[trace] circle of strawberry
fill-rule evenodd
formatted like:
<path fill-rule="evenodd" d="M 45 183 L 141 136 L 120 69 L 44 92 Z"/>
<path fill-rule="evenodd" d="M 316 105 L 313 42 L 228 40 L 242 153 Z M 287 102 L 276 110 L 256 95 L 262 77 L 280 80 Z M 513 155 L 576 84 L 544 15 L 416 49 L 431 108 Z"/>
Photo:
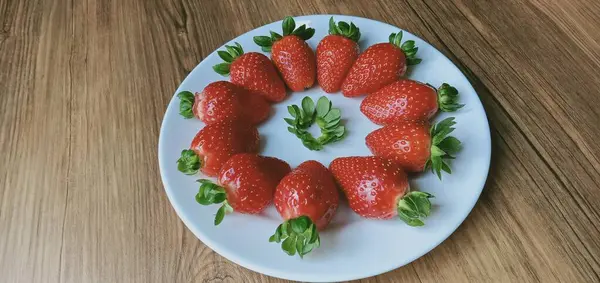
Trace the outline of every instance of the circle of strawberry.
<path fill-rule="evenodd" d="M 391 160 L 378 157 L 342 157 L 332 161 L 330 165 L 331 171 L 347 198 L 351 209 L 364 218 L 387 219 L 397 216 L 411 226 L 424 226 L 423 219 L 430 215 L 431 205 L 429 198 L 434 197 L 430 194 L 425 192 L 410 191 L 407 176 L 398 164 Z"/>
<path fill-rule="evenodd" d="M 322 89 L 328 93 L 333 93 L 339 91 L 346 76 L 359 54 L 359 49 L 358 42 L 361 36 L 359 28 L 352 23 L 348 23 L 340 21 L 336 24 L 332 16 L 329 22 L 329 34 L 322 39 L 318 45 L 316 50 L 317 72 L 317 80 Z"/>
<path fill-rule="evenodd" d="M 438 109 L 445 112 L 454 112 L 465 105 L 458 103 L 459 95 L 457 89 L 447 83 L 443 83 L 437 90 L 430 85 L 407 79 L 402 79 L 388 85 L 364 98 L 360 105 L 360 109 L 363 114 L 373 122 L 380 125 L 386 125 L 396 123 L 400 123 L 406 120 L 428 120 L 436 114 Z"/>
<path fill-rule="evenodd" d="M 451 174 L 451 169 L 446 160 L 454 159 L 454 155 L 461 149 L 461 143 L 457 138 L 448 135 L 456 129 L 453 127 L 456 123 L 453 117 L 449 117 L 430 127 L 428 122 L 423 121 L 407 122 L 399 124 L 392 124 L 376 130 L 367 135 L 366 140 L 367 146 L 374 155 L 391 159 L 398 163 L 403 169 L 409 172 L 422 172 L 429 167 L 441 180 L 441 171 Z"/>
<path fill-rule="evenodd" d="M 214 71 L 221 75 L 229 75 L 232 83 L 245 88 L 253 93 L 261 95 L 269 101 L 274 102 L 282 101 L 286 96 L 285 86 L 273 64 L 269 58 L 261 53 L 253 52 L 245 53 L 240 44 L 235 41 L 235 45 L 225 45 L 226 51 L 221 50 L 217 51 L 218 55 L 226 62 L 213 66 Z"/>
<path fill-rule="evenodd" d="M 277 210 L 284 220 L 282 224 L 278 226 L 274 234 L 269 238 L 270 242 L 282 243 L 281 247 L 290 257 L 297 253 L 301 258 L 315 248 L 320 247 L 320 238 L 318 232 L 326 227 L 333 217 L 339 204 L 339 195 L 333 177 L 327 168 L 317 161 L 310 160 L 304 162 L 283 178 L 275 190 L 274 203 Z"/>
<path fill-rule="evenodd" d="M 258 95 L 253 95 L 243 88 L 235 85 L 227 81 L 217 81 L 206 86 L 202 92 L 192 95 L 190 91 L 185 91 L 178 94 L 180 101 L 180 114 L 185 118 L 189 118 L 196 117 L 206 124 L 209 124 L 230 119 L 243 119 L 248 121 L 253 124 L 257 124 L 263 121 L 268 117 L 270 110 L 270 105 L 265 99 Z"/>
<path fill-rule="evenodd" d="M 342 85 L 342 92 L 344 96 L 349 97 L 359 96 L 365 94 L 370 94 L 395 81 L 405 74 L 407 66 L 415 65 L 421 62 L 421 59 L 417 58 L 416 55 L 418 48 L 413 40 L 409 40 L 402 43 L 402 30 L 398 33 L 391 33 L 388 43 L 381 43 L 373 45 L 366 49 L 356 60 L 345 79 Z"/>
<path fill-rule="evenodd" d="M 232 156 L 239 153 L 254 153 L 258 152 L 259 146 L 259 134 L 257 128 L 250 123 L 240 120 L 228 120 L 207 125 L 200 130 L 191 142 L 190 149 L 186 149 L 181 152 L 181 156 L 177 161 L 177 167 L 180 172 L 189 175 L 195 174 L 200 170 L 208 176 L 216 176 L 224 163 Z"/>
<path fill-rule="evenodd" d="M 273 199 L 273 193 L 277 185 L 282 178 L 290 172 L 290 167 L 286 162 L 276 158 L 270 157 L 266 157 L 254 154 L 245 153 L 232 156 L 222 167 L 218 176 L 218 185 L 209 180 L 203 179 L 197 180 L 200 184 L 199 191 L 196 197 L 196 201 L 203 205 L 222 204 L 215 215 L 214 225 L 219 225 L 226 214 L 234 211 L 247 214 L 257 214 L 264 210 Z"/>
<path fill-rule="evenodd" d="M 293 91 L 300 91 L 312 87 L 315 81 L 316 71 L 315 54 L 305 41 L 311 38 L 316 31 L 312 28 L 307 28 L 305 24 L 296 28 L 294 19 L 291 17 L 286 17 L 282 22 L 283 36 L 275 32 L 271 31 L 269 36 L 256 36 L 253 38 L 255 43 L 260 46 L 263 51 L 267 52 L 271 52 L 271 57 L 275 65 L 281 74 L 287 86 Z"/>

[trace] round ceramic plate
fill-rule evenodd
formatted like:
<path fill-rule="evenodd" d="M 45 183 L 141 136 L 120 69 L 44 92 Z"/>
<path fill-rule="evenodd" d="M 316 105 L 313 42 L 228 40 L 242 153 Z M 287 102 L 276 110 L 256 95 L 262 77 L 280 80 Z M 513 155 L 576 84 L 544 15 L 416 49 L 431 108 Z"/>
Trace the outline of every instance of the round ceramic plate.
<path fill-rule="evenodd" d="M 490 134 L 487 118 L 478 96 L 466 78 L 453 63 L 431 45 L 404 30 L 404 40 L 414 40 L 419 48 L 418 55 L 424 61 L 408 70 L 408 77 L 437 86 L 446 82 L 456 87 L 461 95 L 461 100 L 466 106 L 454 113 L 457 124 L 453 135 L 462 141 L 463 149 L 452 163 L 453 175 L 444 174 L 442 182 L 429 172 L 411 178 L 411 188 L 434 194 L 432 214 L 426 220 L 426 225 L 418 228 L 408 226 L 398 219 L 384 221 L 361 219 L 343 203 L 327 229 L 320 232 L 322 246 L 303 258 L 287 256 L 276 243 L 269 243 L 268 239 L 282 221 L 273 205 L 260 215 L 229 214 L 219 226 L 212 225 L 218 205 L 201 206 L 194 200 L 199 186 L 196 180 L 205 176 L 187 176 L 177 171 L 176 163 L 182 149 L 188 148 L 191 140 L 205 124 L 195 119 L 184 120 L 178 113 L 179 99 L 174 96 L 169 105 L 162 124 L 159 143 L 159 161 L 161 174 L 167 195 L 178 215 L 186 225 L 202 242 L 221 255 L 239 265 L 267 275 L 291 280 L 321 282 L 344 281 L 374 276 L 403 266 L 425 254 L 441 243 L 462 223 L 474 206 L 483 188 L 489 168 L 491 151 Z M 361 114 L 359 107 L 362 98 L 345 98 L 340 93 L 327 95 L 335 107 L 341 108 L 348 134 L 344 140 L 327 146 L 321 151 L 310 151 L 293 135 L 287 131 L 287 125 L 283 119 L 289 115 L 286 106 L 293 104 L 300 105 L 301 99 L 308 95 L 315 101 L 325 93 L 317 85 L 304 92 L 289 93 L 286 100 L 274 105 L 271 119 L 259 126 L 262 146 L 261 154 L 281 158 L 294 167 L 306 160 L 318 160 L 326 166 L 336 157 L 372 155 L 365 144 L 365 136 L 378 127 Z M 336 21 L 354 22 L 361 30 L 362 36 L 359 44 L 362 51 L 372 44 L 388 41 L 389 34 L 399 32 L 399 28 L 373 20 L 349 16 L 333 15 Z M 214 73 L 212 66 L 222 61 L 214 51 L 192 71 L 175 92 L 186 90 L 198 93 L 211 82 L 229 79 Z M 321 39 L 327 34 L 330 15 L 296 16 L 296 26 L 305 24 L 316 29 L 316 34 L 307 42 L 314 50 Z M 262 52 L 252 39 L 255 35 L 268 35 L 270 30 L 281 32 L 281 22 L 275 22 L 248 32 L 227 43 L 239 42 L 246 52 Z M 446 112 L 435 117 L 436 122 L 448 117 Z"/>

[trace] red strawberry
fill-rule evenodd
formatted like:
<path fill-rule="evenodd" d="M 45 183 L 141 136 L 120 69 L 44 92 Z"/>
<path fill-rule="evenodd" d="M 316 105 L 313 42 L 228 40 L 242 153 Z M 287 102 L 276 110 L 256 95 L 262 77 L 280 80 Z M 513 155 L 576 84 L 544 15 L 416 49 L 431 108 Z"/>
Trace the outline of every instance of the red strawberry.
<path fill-rule="evenodd" d="M 374 155 L 391 159 L 395 161 L 405 170 L 409 172 L 420 172 L 430 167 L 435 174 L 441 179 L 441 170 L 451 174 L 450 166 L 445 159 L 453 159 L 455 154 L 460 150 L 461 144 L 459 140 L 452 136 L 448 136 L 454 129 L 454 117 L 450 117 L 442 121 L 430 128 L 428 123 L 423 121 L 407 122 L 400 124 L 392 124 L 371 132 L 366 138 L 366 144 Z"/>
<path fill-rule="evenodd" d="M 445 83 L 436 91 L 432 86 L 415 81 L 406 79 L 397 81 L 388 85 L 376 92 L 369 95 L 362 101 L 360 109 L 363 114 L 373 122 L 380 125 L 386 125 L 396 123 L 400 123 L 406 120 L 421 120 L 425 121 L 430 119 L 439 109 L 446 112 L 453 112 L 465 105 L 458 104 L 458 91 L 453 87 Z"/>
<path fill-rule="evenodd" d="M 407 176 L 399 166 L 390 160 L 379 157 L 342 157 L 332 161 L 329 168 L 344 192 L 352 209 L 363 218 L 389 219 L 397 215 L 410 226 L 424 226 L 423 219 L 429 215 L 431 206 L 429 199 L 433 195 L 423 192 L 410 192 Z"/>
<path fill-rule="evenodd" d="M 264 210 L 273 198 L 274 190 L 281 179 L 291 171 L 290 166 L 284 161 L 271 157 L 265 157 L 254 154 L 246 153 L 233 155 L 222 167 L 219 173 L 218 182 L 220 186 L 213 183 L 209 180 L 204 179 L 198 180 L 201 184 L 196 198 L 197 202 L 203 205 L 217 204 L 224 203 L 217 212 L 214 224 L 217 225 L 222 221 L 226 213 L 233 211 L 249 214 L 257 214 Z"/>
<path fill-rule="evenodd" d="M 329 23 L 329 34 L 321 40 L 316 50 L 317 68 L 317 75 L 318 83 L 325 92 L 330 93 L 336 92 L 340 90 L 344 79 L 358 56 L 360 50 L 357 42 L 360 38 L 360 30 L 352 23 L 348 23 L 341 21 L 336 25 L 332 16 Z"/>
<path fill-rule="evenodd" d="M 190 117 L 194 116 L 207 124 L 218 122 L 231 119 L 243 119 L 253 124 L 257 124 L 263 121 L 268 117 L 270 110 L 270 106 L 268 102 L 260 96 L 251 94 L 246 90 L 227 81 L 220 81 L 212 83 L 205 87 L 201 93 L 196 93 L 194 98 L 192 95 L 193 105 L 190 109 L 188 105 L 191 92 L 183 92 L 177 95 L 181 98 L 180 107 L 180 114 L 185 117 Z M 194 113 L 189 116 L 189 112 Z"/>
<path fill-rule="evenodd" d="M 232 155 L 240 153 L 253 153 L 258 151 L 259 147 L 259 135 L 256 127 L 244 121 L 239 121 L 228 120 L 207 125 L 197 133 L 192 142 L 189 150 L 183 150 L 178 161 L 178 170 L 186 174 L 191 175 L 197 173 L 199 169 L 207 176 L 216 176 L 222 166 Z"/>
<path fill-rule="evenodd" d="M 422 59 L 416 58 L 418 47 L 415 47 L 415 41 L 409 40 L 401 44 L 402 34 L 402 30 L 398 34 L 392 33 L 389 38 L 389 43 L 381 43 L 373 45 L 365 50 L 358 58 L 350 70 L 342 85 L 342 92 L 345 97 L 353 97 L 372 93 L 395 81 L 405 74 L 408 65 L 414 65 L 419 63 Z"/>
<path fill-rule="evenodd" d="M 295 23 L 292 17 L 286 17 L 283 21 L 283 37 L 275 32 L 271 32 L 271 37 L 267 36 L 255 36 L 254 40 L 257 45 L 261 46 L 263 51 L 272 53 L 271 57 L 275 65 L 281 74 L 288 87 L 293 91 L 301 91 L 311 87 L 315 81 L 316 71 L 315 54 L 305 41 L 311 38 L 314 34 L 315 30 L 311 28 L 306 28 L 305 24 L 295 30 Z"/>
<path fill-rule="evenodd" d="M 282 249 L 290 255 L 297 253 L 302 257 L 321 244 L 317 230 L 323 230 L 331 220 L 337 209 L 339 201 L 339 195 L 333 177 L 326 167 L 316 161 L 310 161 L 304 162 L 282 179 L 275 192 L 274 201 L 276 209 L 285 221 L 277 229 L 275 233 L 268 241 L 273 242 L 282 242 Z"/>
<path fill-rule="evenodd" d="M 286 96 L 285 86 L 273 64 L 268 57 L 260 53 L 252 52 L 245 54 L 240 44 L 236 42 L 234 46 L 225 46 L 227 51 L 218 50 L 218 54 L 225 62 L 212 67 L 218 73 L 222 75 L 230 74 L 230 81 L 234 84 L 241 86 L 253 93 L 259 94 L 269 101 L 276 102 L 282 101 Z"/>

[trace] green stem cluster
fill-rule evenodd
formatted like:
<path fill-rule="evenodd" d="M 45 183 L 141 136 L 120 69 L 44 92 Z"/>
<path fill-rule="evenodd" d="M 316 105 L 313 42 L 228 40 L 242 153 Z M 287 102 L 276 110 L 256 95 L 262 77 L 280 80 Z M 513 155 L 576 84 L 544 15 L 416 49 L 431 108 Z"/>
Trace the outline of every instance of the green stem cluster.
<path fill-rule="evenodd" d="M 449 159 L 455 159 L 454 155 L 461 149 L 461 142 L 456 138 L 448 135 L 456 129 L 453 127 L 456 123 L 454 117 L 449 117 L 434 125 L 430 129 L 431 142 L 430 157 L 426 163 L 424 168 L 431 168 L 432 172 L 435 173 L 440 180 L 442 171 L 451 174 L 451 169 L 447 161 Z"/>
<path fill-rule="evenodd" d="M 317 102 L 316 107 L 311 97 L 305 97 L 302 101 L 302 109 L 296 105 L 292 105 L 288 106 L 288 111 L 293 118 L 283 118 L 289 124 L 288 131 L 297 136 L 302 142 L 305 147 L 311 150 L 322 150 L 324 145 L 336 142 L 344 138 L 346 134 L 346 128 L 341 123 L 341 111 L 337 108 L 332 108 L 332 103 L 325 96 L 321 96 Z M 321 136 L 315 139 L 307 130 L 316 122 L 321 131 Z"/>
<path fill-rule="evenodd" d="M 281 247 L 288 255 L 293 256 L 297 253 L 301 258 L 305 255 L 311 252 L 314 248 L 318 248 L 320 245 L 320 238 L 316 226 L 308 216 L 301 216 L 296 218 L 285 221 L 278 226 L 274 234 L 269 238 L 269 242 L 274 242 L 281 243 Z"/>

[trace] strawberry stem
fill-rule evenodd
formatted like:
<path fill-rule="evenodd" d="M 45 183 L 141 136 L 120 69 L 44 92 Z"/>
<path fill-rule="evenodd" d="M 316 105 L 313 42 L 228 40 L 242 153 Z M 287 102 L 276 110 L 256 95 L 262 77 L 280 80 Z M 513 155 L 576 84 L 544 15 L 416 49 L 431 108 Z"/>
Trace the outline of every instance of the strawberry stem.
<path fill-rule="evenodd" d="M 196 174 L 201 167 L 202 166 L 200 158 L 194 151 L 189 149 L 186 149 L 181 152 L 181 157 L 177 161 L 177 167 L 179 171 L 187 175 L 192 175 Z"/>
<path fill-rule="evenodd" d="M 194 117 L 193 111 L 192 111 L 194 100 L 194 94 L 189 91 L 183 91 L 179 93 L 178 92 L 177 96 L 180 100 L 180 110 L 179 114 L 185 118 L 185 119 L 189 119 Z"/>
<path fill-rule="evenodd" d="M 199 188 L 199 192 L 196 194 L 195 198 L 198 203 L 202 205 L 223 204 L 218 210 L 215 217 L 214 224 L 215 226 L 220 224 L 224 218 L 225 215 L 232 212 L 233 208 L 228 204 L 226 197 L 226 193 L 224 188 L 215 184 L 209 180 L 205 179 L 200 179 L 196 181 L 201 184 Z"/>
<path fill-rule="evenodd" d="M 390 34 L 389 39 L 389 43 L 394 45 L 401 49 L 404 53 L 406 57 L 406 62 L 409 66 L 418 64 L 423 60 L 416 57 L 418 49 L 415 45 L 415 41 L 411 40 L 408 40 L 402 43 L 403 32 L 401 31 L 399 32 Z"/>
<path fill-rule="evenodd" d="M 269 242 L 274 242 L 281 243 L 281 247 L 288 255 L 293 256 L 297 253 L 301 258 L 305 255 L 311 252 L 314 248 L 318 248 L 320 245 L 320 237 L 316 228 L 316 226 L 308 216 L 301 216 L 299 217 L 287 220 L 278 226 L 274 234 L 269 238 Z"/>
<path fill-rule="evenodd" d="M 424 192 L 416 192 L 410 192 L 398 201 L 397 210 L 399 218 L 411 226 L 423 226 L 424 224 L 423 220 L 430 215 L 431 207 L 431 203 L 428 198 L 433 198 L 434 196 L 428 193 Z"/>
<path fill-rule="evenodd" d="M 459 94 L 456 88 L 444 82 L 439 88 L 437 92 L 438 96 L 438 103 L 440 111 L 448 112 L 452 112 L 456 111 L 464 106 L 464 104 L 459 104 L 458 102 L 459 98 Z"/>
<path fill-rule="evenodd" d="M 451 169 L 447 160 L 455 158 L 455 154 L 461 149 L 461 142 L 456 138 L 448 135 L 456 129 L 453 127 L 456 123 L 453 117 L 449 117 L 434 125 L 430 129 L 431 142 L 430 157 L 426 163 L 424 168 L 431 168 L 432 172 L 437 175 L 441 181 L 441 171 L 451 174 Z"/>
<path fill-rule="evenodd" d="M 340 21 L 336 24 L 333 17 L 331 17 L 329 23 L 329 34 L 334 35 L 340 35 L 348 38 L 356 42 L 358 42 L 361 36 L 360 29 L 355 25 L 351 22 L 350 24 L 346 23 L 347 22 Z"/>
<path fill-rule="evenodd" d="M 244 51 L 241 45 L 237 42 L 234 42 L 235 46 L 231 45 L 224 45 L 227 51 L 219 50 L 217 52 L 218 56 L 225 62 L 217 64 L 213 66 L 213 70 L 219 74 L 225 76 L 230 73 L 230 64 L 234 61 L 240 56 L 244 54 Z"/>
<path fill-rule="evenodd" d="M 295 35 L 306 41 L 312 37 L 315 33 L 315 29 L 311 28 L 307 28 L 306 25 L 301 25 L 297 29 L 293 17 L 287 16 L 282 22 L 282 26 L 283 36 L 270 30 L 270 36 L 257 36 L 253 37 L 253 41 L 259 46 L 260 46 L 262 51 L 267 52 L 271 52 L 272 45 L 277 41 L 281 39 L 285 36 Z"/>

